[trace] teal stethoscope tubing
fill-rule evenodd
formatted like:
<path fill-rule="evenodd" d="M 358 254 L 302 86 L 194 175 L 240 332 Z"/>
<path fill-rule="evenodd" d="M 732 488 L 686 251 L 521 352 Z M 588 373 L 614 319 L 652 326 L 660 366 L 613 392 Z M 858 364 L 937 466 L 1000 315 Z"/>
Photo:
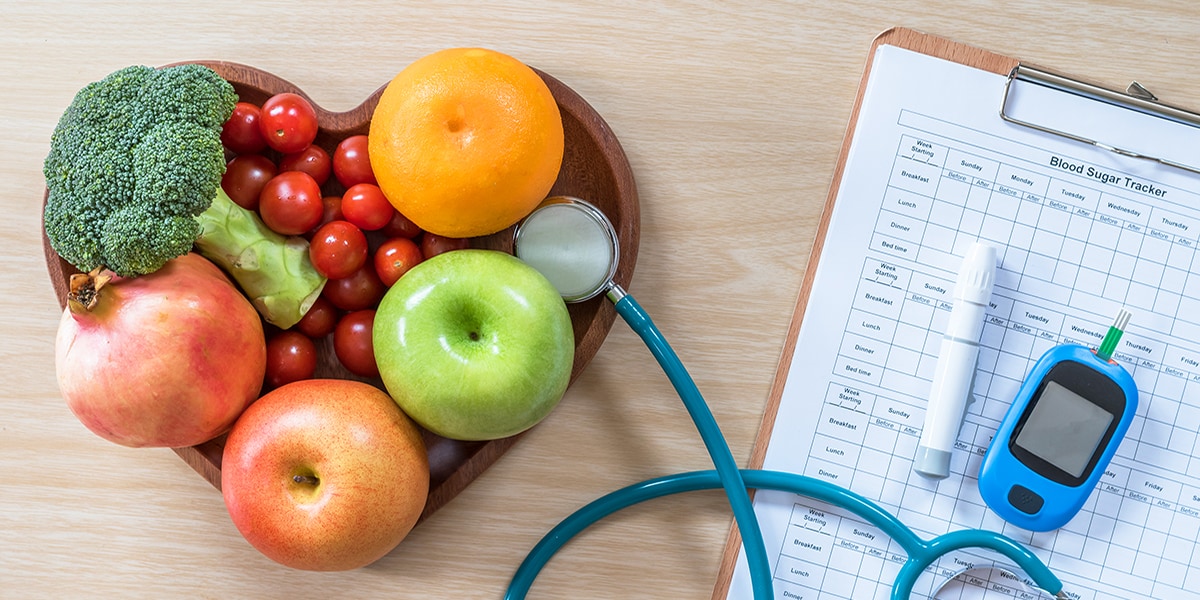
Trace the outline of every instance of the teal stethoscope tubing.
<path fill-rule="evenodd" d="M 728 499 L 746 551 L 756 598 L 767 598 L 773 595 L 769 561 L 767 557 L 760 527 L 741 472 L 713 415 L 687 370 L 643 308 L 619 286 L 613 283 L 607 295 L 614 303 L 616 311 L 641 338 L 663 369 L 678 394 L 695 425 L 715 467 L 716 473 Z"/>
<path fill-rule="evenodd" d="M 893 515 L 864 497 L 844 488 L 805 476 L 783 472 L 739 469 L 711 413 L 686 369 L 647 314 L 633 298 L 614 284 L 608 293 L 618 313 L 643 340 L 661 365 L 689 412 L 714 463 L 716 470 L 682 473 L 648 480 L 607 494 L 575 512 L 550 531 L 530 552 L 515 573 L 505 596 L 506 600 L 524 600 L 534 580 L 551 557 L 568 541 L 594 523 L 624 508 L 659 497 L 698 490 L 724 488 L 743 540 L 756 600 L 764 600 L 773 596 L 773 587 L 761 532 L 746 488 L 779 490 L 807 496 L 848 510 L 878 527 L 898 543 L 908 556 L 893 585 L 892 600 L 908 599 L 920 574 L 942 555 L 958 549 L 976 547 L 993 550 L 1012 560 L 1041 588 L 1055 595 L 1062 591 L 1061 581 L 1029 550 L 1014 540 L 994 532 L 977 529 L 952 531 L 925 542 Z"/>
<path fill-rule="evenodd" d="M 978 529 L 952 531 L 927 541 L 922 539 L 893 515 L 869 500 L 849 490 L 812 477 L 777 471 L 741 470 L 741 478 L 752 488 L 791 492 L 822 501 L 849 511 L 878 527 L 900 545 L 908 556 L 896 577 L 891 594 L 892 600 L 908 599 L 920 574 L 941 556 L 955 550 L 977 547 L 996 551 L 1014 562 L 1041 588 L 1055 595 L 1062 591 L 1062 583 L 1035 554 L 1011 538 L 989 531 Z M 709 470 L 675 474 L 644 481 L 610 493 L 588 504 L 565 519 L 545 536 L 527 556 L 514 575 L 506 599 L 511 600 L 523 599 L 540 571 L 553 555 L 572 538 L 594 523 L 624 508 L 659 497 L 687 492 L 719 488 L 723 485 L 717 472 Z M 763 599 L 756 590 L 756 599 Z"/>

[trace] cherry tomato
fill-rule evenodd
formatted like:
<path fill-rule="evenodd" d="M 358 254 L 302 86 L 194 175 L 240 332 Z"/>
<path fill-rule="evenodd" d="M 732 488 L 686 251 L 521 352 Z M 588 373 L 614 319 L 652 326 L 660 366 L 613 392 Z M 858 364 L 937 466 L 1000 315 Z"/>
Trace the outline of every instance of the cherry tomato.
<path fill-rule="evenodd" d="M 304 334 L 296 331 L 286 330 L 275 335 L 267 342 L 266 382 L 269 387 L 278 387 L 296 381 L 312 378 L 315 372 L 317 360 L 316 348 L 314 342 Z"/>
<path fill-rule="evenodd" d="M 390 287 L 411 268 L 422 261 L 422 256 L 419 248 L 415 242 L 407 238 L 400 237 L 387 240 L 377 249 L 373 259 L 375 269 L 384 285 Z"/>
<path fill-rule="evenodd" d="M 312 339 L 319 339 L 333 332 L 339 315 L 336 307 L 323 296 L 319 296 L 302 318 L 295 326 L 297 330 Z"/>
<path fill-rule="evenodd" d="M 310 258 L 317 272 L 330 279 L 340 279 L 350 276 L 364 265 L 368 256 L 368 243 L 363 231 L 349 221 L 337 220 L 320 227 L 311 239 L 309 248 Z"/>
<path fill-rule="evenodd" d="M 323 214 L 319 223 L 307 235 L 311 238 L 319 228 L 331 222 L 345 219 L 341 211 L 341 196 L 326 196 L 322 198 L 323 208 Z"/>
<path fill-rule="evenodd" d="M 415 238 L 422 233 L 422 229 L 404 215 L 398 211 L 393 211 L 392 219 L 381 230 L 384 235 L 390 238 L 396 237 Z"/>
<path fill-rule="evenodd" d="M 376 272 L 373 263 L 367 263 L 348 277 L 337 279 L 332 279 L 327 282 L 322 293 L 335 307 L 346 311 L 356 311 L 376 306 L 388 288 L 384 285 Z"/>
<path fill-rule="evenodd" d="M 376 311 L 367 309 L 349 313 L 340 319 L 335 329 L 333 342 L 335 353 L 343 366 L 352 373 L 365 377 L 374 377 L 380 375 L 374 355 L 372 335 L 373 323 Z"/>
<path fill-rule="evenodd" d="M 310 175 L 296 170 L 280 173 L 268 181 L 261 192 L 259 202 L 259 211 L 264 222 L 271 230 L 284 235 L 300 235 L 314 228 L 320 221 L 324 213 L 324 206 L 320 188 Z"/>
<path fill-rule="evenodd" d="M 345 192 L 342 198 L 341 208 L 346 220 L 365 230 L 372 231 L 381 229 L 391 221 L 393 215 L 396 211 L 377 185 L 369 183 L 360 183 L 352 186 Z"/>
<path fill-rule="evenodd" d="M 377 183 L 371 167 L 368 152 L 368 139 L 366 135 L 354 135 L 346 138 L 339 143 L 334 152 L 332 169 L 336 178 L 347 188 L 359 183 Z"/>
<path fill-rule="evenodd" d="M 262 189 L 277 173 L 276 165 L 268 158 L 258 154 L 246 154 L 232 158 L 227 165 L 221 184 L 227 195 L 240 206 L 249 210 L 257 210 Z"/>
<path fill-rule="evenodd" d="M 235 107 L 231 116 L 223 125 L 220 139 L 225 147 L 236 154 L 251 154 L 260 152 L 267 147 L 267 143 L 260 127 L 260 108 L 252 103 L 238 102 Z"/>
<path fill-rule="evenodd" d="M 286 92 L 272 96 L 262 106 L 259 121 L 260 130 L 268 145 L 275 150 L 286 154 L 298 152 L 310 145 L 316 137 L 318 126 L 316 114 L 312 105 L 303 97 L 294 93 Z"/>
<path fill-rule="evenodd" d="M 320 185 L 324 185 L 328 179 L 331 172 L 331 160 L 327 152 L 318 145 L 310 145 L 299 152 L 284 155 L 279 162 L 279 172 L 298 171 L 308 173 Z"/>
<path fill-rule="evenodd" d="M 465 249 L 469 247 L 469 240 L 465 238 L 450 238 L 431 233 L 426 231 L 422 236 L 420 244 L 421 253 L 426 260 L 439 254 L 450 251 Z"/>

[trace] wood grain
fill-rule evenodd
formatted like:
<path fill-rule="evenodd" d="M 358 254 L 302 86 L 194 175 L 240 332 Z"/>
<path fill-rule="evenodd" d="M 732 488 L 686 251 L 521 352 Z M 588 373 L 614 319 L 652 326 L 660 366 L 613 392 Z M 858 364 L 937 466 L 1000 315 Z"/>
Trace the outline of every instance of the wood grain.
<path fill-rule="evenodd" d="M 7 598 L 245 598 L 286 600 L 307 591 L 335 598 L 500 598 L 526 553 L 563 517 L 605 493 L 650 477 L 712 467 L 684 408 L 638 336 L 615 322 L 602 347 L 553 413 L 375 566 L 345 573 L 306 573 L 277 566 L 247 544 L 232 525 L 219 495 L 169 450 L 119 448 L 89 433 L 67 410 L 54 382 L 53 339 L 60 316 L 43 257 L 39 210 L 44 183 L 40 167 L 55 123 L 78 88 L 120 67 L 202 58 L 251 64 L 287 78 L 328 108 L 351 110 L 414 59 L 441 48 L 470 45 L 497 48 L 547 71 L 586 98 L 619 138 L 635 175 L 641 213 L 637 268 L 629 290 L 652 316 L 697 381 L 739 462 L 748 462 L 768 398 L 872 41 L 879 33 L 899 24 L 1121 88 L 1135 78 L 1166 102 L 1194 106 L 1200 97 L 1198 7 L 1187 0 L 1018 0 L 995 2 L 857 0 L 853 2 L 728 0 L 421 2 L 410 0 L 211 0 L 187 3 L 138 0 L 6 0 L 0 3 L 0 148 L 4 148 L 0 258 L 5 266 L 5 293 L 0 295 L 0 363 L 5 367 L 0 394 L 0 501 L 0 596 Z M 539 577 L 529 598 L 693 599 L 710 597 L 732 520 L 723 494 L 713 491 L 662 499 L 614 515 L 564 548 Z M 813 352 L 836 352 L 834 342 Z"/>
<path fill-rule="evenodd" d="M 555 97 L 562 115 L 565 143 L 563 163 L 550 195 L 567 195 L 588 199 L 605 213 L 616 229 L 621 250 L 615 281 L 627 287 L 636 265 L 640 218 L 635 181 L 623 149 L 603 119 L 581 96 L 551 76 L 535 68 Z M 352 110 L 331 113 L 290 82 L 255 67 L 230 62 L 196 61 L 209 67 L 232 83 L 241 100 L 259 105 L 276 93 L 291 92 L 303 95 L 314 105 L 320 126 L 315 142 L 332 156 L 338 143 L 346 137 L 368 133 L 371 115 L 386 84 Z M 422 430 L 430 461 L 431 478 L 429 495 L 421 520 L 436 512 L 498 460 L 523 434 L 483 442 L 453 440 Z M 601 346 L 615 318 L 615 311 L 605 298 L 567 305 L 574 329 L 576 347 L 570 382 L 574 383 Z M 198 445 L 173 449 L 179 457 L 217 489 L 221 488 L 221 460 L 225 442 L 225 435 Z M 314 376 L 361 380 L 385 390 L 381 379 L 356 376 L 343 367 L 333 352 L 331 335 L 318 341 L 318 368 Z M 61 309 L 66 306 L 69 276 L 79 271 L 56 254 L 43 233 L 43 249 L 48 271 Z M 471 240 L 472 247 L 512 252 L 512 227 L 496 234 Z M 321 190 L 327 195 L 341 195 L 346 189 L 332 177 Z M 48 191 L 43 194 L 44 206 Z"/>

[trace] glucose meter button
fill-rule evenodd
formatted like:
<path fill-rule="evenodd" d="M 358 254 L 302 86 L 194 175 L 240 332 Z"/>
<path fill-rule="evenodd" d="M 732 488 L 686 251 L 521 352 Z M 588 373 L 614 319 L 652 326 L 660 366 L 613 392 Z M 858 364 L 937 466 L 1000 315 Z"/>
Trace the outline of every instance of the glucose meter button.
<path fill-rule="evenodd" d="M 1045 500 L 1039 495 L 1033 491 L 1019 484 L 1014 484 L 1010 489 L 1008 495 L 1008 502 L 1015 508 L 1027 514 L 1033 515 L 1042 509 Z"/>

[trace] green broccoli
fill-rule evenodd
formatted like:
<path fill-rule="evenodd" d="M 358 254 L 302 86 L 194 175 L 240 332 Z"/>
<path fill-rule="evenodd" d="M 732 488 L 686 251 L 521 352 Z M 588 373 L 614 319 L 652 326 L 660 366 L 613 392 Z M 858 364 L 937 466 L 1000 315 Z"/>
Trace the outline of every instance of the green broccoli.
<path fill-rule="evenodd" d="M 44 218 L 47 236 L 54 250 L 84 273 L 102 265 L 122 276 L 133 276 L 154 272 L 170 259 L 190 251 L 200 226 L 194 219 L 209 206 L 225 169 L 219 129 L 238 100 L 232 86 L 210 69 L 197 65 L 183 65 L 159 70 L 141 65 L 121 69 L 79 91 L 55 128 L 43 170 L 49 191 Z"/>
<path fill-rule="evenodd" d="M 199 249 L 207 258 L 241 256 L 241 263 L 223 264 L 268 321 L 286 329 L 299 320 L 325 284 L 306 257 L 298 262 L 295 251 L 296 242 L 270 233 L 265 227 L 241 228 L 237 235 L 211 231 L 215 222 L 230 222 L 230 208 L 245 211 L 231 202 L 216 203 L 226 160 L 219 134 L 239 98 L 232 85 L 207 66 L 188 64 L 157 69 L 146 66 L 128 66 L 82 88 L 57 122 L 43 169 L 48 191 L 44 215 L 46 238 L 61 257 L 84 273 L 104 267 L 126 278 L 151 273 L 173 258 L 191 251 L 205 226 L 211 241 Z M 254 263 L 253 272 L 243 272 L 238 265 Z M 210 209 L 218 213 L 200 219 Z"/>

